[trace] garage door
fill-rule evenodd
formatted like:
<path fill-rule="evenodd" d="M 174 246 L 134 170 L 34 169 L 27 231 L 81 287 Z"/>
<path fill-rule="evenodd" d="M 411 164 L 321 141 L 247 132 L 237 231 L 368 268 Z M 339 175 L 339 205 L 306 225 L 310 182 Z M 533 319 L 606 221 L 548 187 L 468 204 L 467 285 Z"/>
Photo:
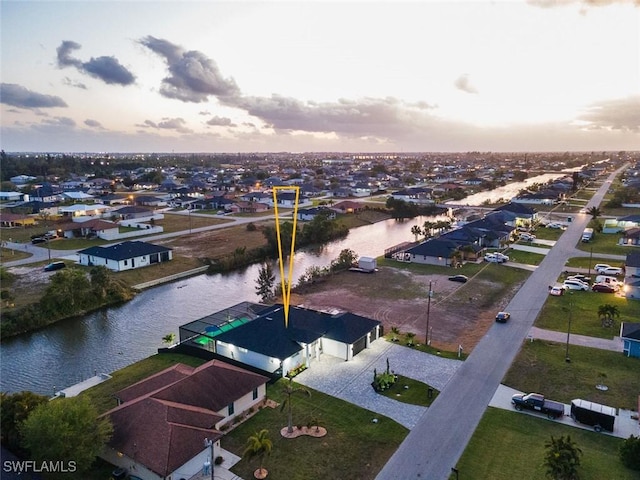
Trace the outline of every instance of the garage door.
<path fill-rule="evenodd" d="M 353 353 L 354 357 L 356 355 L 366 347 L 366 336 L 360 339 L 353 344 Z"/>

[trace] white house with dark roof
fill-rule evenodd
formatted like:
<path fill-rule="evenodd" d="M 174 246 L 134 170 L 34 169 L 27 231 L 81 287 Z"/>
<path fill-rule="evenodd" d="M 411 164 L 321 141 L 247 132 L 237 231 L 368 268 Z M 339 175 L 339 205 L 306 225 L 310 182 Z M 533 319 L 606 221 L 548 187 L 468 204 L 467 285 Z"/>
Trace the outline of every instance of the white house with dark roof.
<path fill-rule="evenodd" d="M 128 241 L 107 247 L 95 246 L 82 250 L 78 252 L 79 259 L 78 263 L 82 265 L 91 266 L 105 266 L 111 270 L 117 272 L 144 267 L 172 260 L 172 249 L 157 245 L 140 241 Z"/>
<path fill-rule="evenodd" d="M 640 252 L 636 253 L 631 253 L 626 256 L 625 265 L 624 291 L 627 298 L 640 299 Z"/>

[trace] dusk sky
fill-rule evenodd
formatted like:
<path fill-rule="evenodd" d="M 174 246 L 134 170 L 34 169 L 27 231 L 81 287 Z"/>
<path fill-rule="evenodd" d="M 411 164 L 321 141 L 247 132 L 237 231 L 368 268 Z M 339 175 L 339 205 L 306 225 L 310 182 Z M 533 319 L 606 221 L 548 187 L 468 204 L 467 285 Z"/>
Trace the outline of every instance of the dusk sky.
<path fill-rule="evenodd" d="M 386 1 L 225 2 L 115 1 L 4 1 L 0 1 L 1 34 L 0 147 L 8 152 L 212 152 L 339 151 L 344 152 L 640 150 L 640 0 Z"/>

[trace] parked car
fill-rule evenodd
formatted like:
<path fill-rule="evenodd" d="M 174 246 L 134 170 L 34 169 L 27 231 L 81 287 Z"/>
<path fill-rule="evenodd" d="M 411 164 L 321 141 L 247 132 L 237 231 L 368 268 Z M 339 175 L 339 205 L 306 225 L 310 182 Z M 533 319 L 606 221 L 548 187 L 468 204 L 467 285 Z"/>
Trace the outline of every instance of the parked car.
<path fill-rule="evenodd" d="M 484 260 L 491 263 L 502 263 L 502 261 L 492 253 L 489 253 L 484 256 Z"/>
<path fill-rule="evenodd" d="M 556 418 L 564 416 L 564 405 L 561 403 L 545 399 L 544 395 L 534 393 L 530 393 L 526 395 L 518 394 L 512 396 L 512 403 L 515 409 L 519 411 L 526 409 L 534 410 L 546 414 L 550 418 Z"/>
<path fill-rule="evenodd" d="M 54 271 L 62 269 L 66 267 L 66 264 L 62 261 L 57 261 L 49 264 L 44 267 L 44 271 Z"/>
<path fill-rule="evenodd" d="M 622 275 L 623 271 L 622 272 L 622 268 L 616 267 L 608 267 L 610 268 L 605 268 L 600 270 L 598 273 L 605 275 L 611 275 L 615 276 Z"/>
<path fill-rule="evenodd" d="M 519 239 L 523 241 L 531 242 L 531 241 L 535 240 L 536 236 L 528 233 L 522 233 L 519 235 Z"/>
<path fill-rule="evenodd" d="M 592 291 L 596 292 L 607 293 L 615 293 L 617 289 L 613 286 L 609 284 L 603 283 L 596 283 L 591 287 Z"/>
<path fill-rule="evenodd" d="M 36 238 L 32 238 L 31 241 L 32 244 L 39 244 L 47 242 L 47 239 L 46 239 L 42 237 L 34 237 Z"/>
<path fill-rule="evenodd" d="M 510 318 L 510 313 L 501 311 L 500 313 L 499 311 L 495 318 L 496 320 L 496 322 L 502 323 L 506 323 Z"/>
<path fill-rule="evenodd" d="M 549 288 L 549 295 L 556 296 L 560 296 L 564 294 L 565 290 L 563 287 L 556 286 Z"/>
<path fill-rule="evenodd" d="M 611 268 L 611 266 L 607 264 L 597 264 L 594 266 L 594 270 L 599 273 L 601 272 L 599 271 L 609 268 Z"/>
<path fill-rule="evenodd" d="M 468 281 L 468 277 L 464 275 L 456 275 L 448 277 L 448 280 L 461 283 L 465 283 Z"/>
<path fill-rule="evenodd" d="M 506 255 L 499 252 L 495 252 L 494 255 L 497 258 L 503 263 L 509 261 L 509 256 Z"/>
<path fill-rule="evenodd" d="M 547 228 L 555 229 L 559 229 L 563 228 L 563 225 L 559 223 L 555 222 L 553 222 L 546 225 Z"/>
<path fill-rule="evenodd" d="M 581 274 L 574 274 L 576 275 L 571 275 L 566 277 L 567 280 L 579 280 L 583 282 L 587 283 L 591 282 L 591 278 Z"/>
<path fill-rule="evenodd" d="M 567 288 L 573 290 L 578 290 L 585 291 L 589 290 L 589 286 L 587 283 L 577 280 L 565 280 L 562 285 L 566 287 Z"/>

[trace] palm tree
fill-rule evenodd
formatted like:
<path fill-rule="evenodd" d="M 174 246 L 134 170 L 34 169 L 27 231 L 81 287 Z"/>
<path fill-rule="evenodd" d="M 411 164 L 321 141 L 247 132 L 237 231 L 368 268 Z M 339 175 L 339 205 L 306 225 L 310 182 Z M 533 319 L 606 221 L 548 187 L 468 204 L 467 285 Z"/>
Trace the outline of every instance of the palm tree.
<path fill-rule="evenodd" d="M 170 345 L 174 342 L 175 338 L 175 334 L 173 333 L 169 333 L 162 338 L 163 343 Z"/>
<path fill-rule="evenodd" d="M 613 325 L 615 317 L 619 317 L 620 313 L 618 307 L 614 305 L 609 304 L 605 304 L 598 307 L 598 315 L 601 319 L 602 327 L 609 327 Z"/>
<path fill-rule="evenodd" d="M 397 335 L 401 334 L 400 333 L 400 331 L 398 327 L 394 326 L 391 329 L 392 337 L 391 341 L 393 342 L 397 342 L 398 340 Z"/>
<path fill-rule="evenodd" d="M 416 334 L 412 332 L 407 332 L 406 335 L 407 341 L 407 345 L 409 346 L 413 346 L 414 344 L 414 339 L 416 335 Z"/>
<path fill-rule="evenodd" d="M 259 478 L 265 478 L 267 475 L 267 470 L 263 468 L 264 457 L 270 455 L 273 446 L 272 442 L 268 437 L 268 429 L 263 429 L 248 437 L 242 457 L 250 461 L 254 458 L 258 458 L 260 460 L 258 473 Z"/>
<path fill-rule="evenodd" d="M 415 236 L 415 240 L 416 242 L 418 241 L 418 237 L 422 234 L 422 230 L 421 229 L 418 225 L 414 225 L 411 229 L 411 233 Z"/>
<path fill-rule="evenodd" d="M 557 439 L 552 436 L 550 441 L 545 443 L 546 452 L 545 453 L 544 465 L 547 469 L 547 476 L 554 480 L 575 480 L 579 477 L 577 470 L 580 465 L 581 449 L 572 441 L 569 435 L 565 438 L 563 435 Z"/>
<path fill-rule="evenodd" d="M 594 206 L 587 210 L 587 214 L 591 215 L 591 216 L 594 221 L 598 217 L 602 215 L 602 212 L 598 207 Z"/>
<path fill-rule="evenodd" d="M 304 395 L 308 397 L 311 395 L 309 391 L 304 388 L 300 387 L 294 387 L 292 382 L 292 378 L 289 378 L 289 382 L 287 383 L 283 389 L 283 392 L 286 397 L 281 406 L 281 411 L 287 408 L 288 423 L 287 430 L 288 434 L 293 432 L 292 409 L 292 401 L 291 397 L 295 394 L 300 394 Z"/>
<path fill-rule="evenodd" d="M 423 230 L 422 232 L 426 240 L 432 237 L 432 231 L 434 227 L 434 222 L 429 221 L 425 221 L 423 225 Z"/>

